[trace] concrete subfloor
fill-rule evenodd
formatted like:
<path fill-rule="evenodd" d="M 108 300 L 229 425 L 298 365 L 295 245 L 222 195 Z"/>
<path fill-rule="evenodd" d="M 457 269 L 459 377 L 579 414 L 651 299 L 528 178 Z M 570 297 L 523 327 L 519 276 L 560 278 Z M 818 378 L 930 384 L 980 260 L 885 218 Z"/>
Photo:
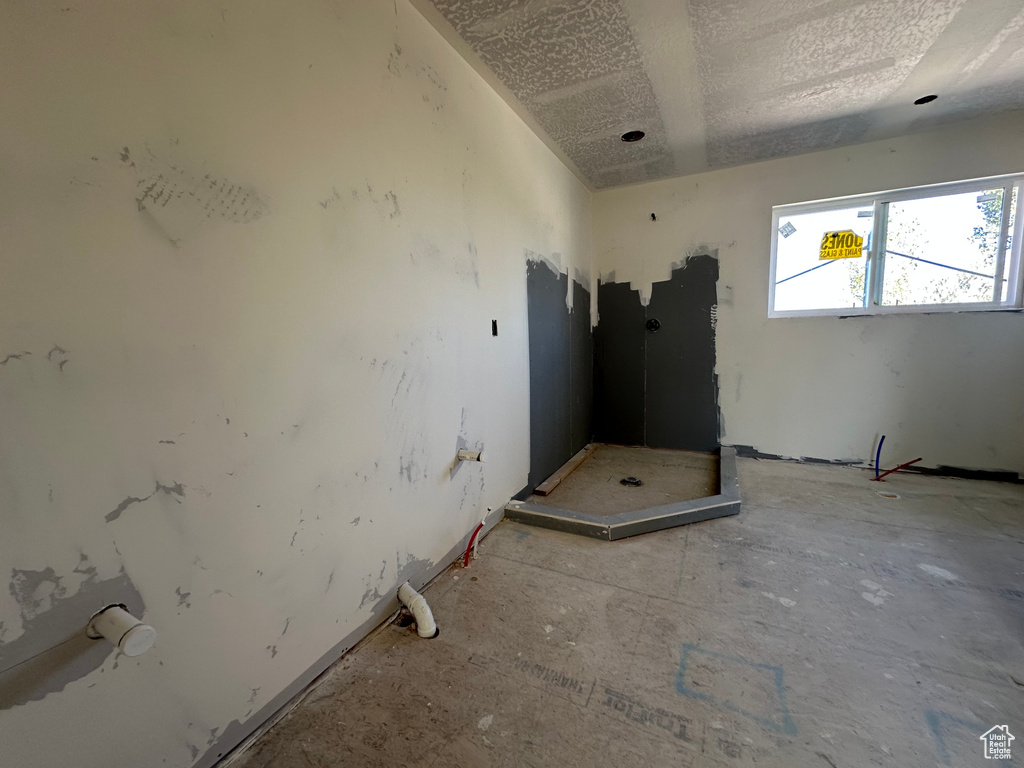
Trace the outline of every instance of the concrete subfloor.
<path fill-rule="evenodd" d="M 985 765 L 979 736 L 994 725 L 1008 724 L 1024 760 L 1024 675 L 1024 486 L 900 474 L 876 484 L 865 470 L 742 459 L 737 461 L 744 506 L 740 515 L 610 543 L 504 522 L 481 544 L 481 556 L 466 569 L 449 569 L 425 591 L 442 631 L 437 639 L 421 640 L 409 629 L 390 624 L 337 664 L 306 700 L 241 756 L 239 767 L 380 766 L 806 766 L 810 767 Z"/>
<path fill-rule="evenodd" d="M 529 503 L 602 515 L 610 515 L 712 496 L 719 494 L 719 458 L 717 454 L 700 452 L 602 444 L 597 444 L 589 457 L 547 496 L 532 495 L 526 499 Z M 643 481 L 642 487 L 624 486 L 620 481 L 629 475 Z"/>

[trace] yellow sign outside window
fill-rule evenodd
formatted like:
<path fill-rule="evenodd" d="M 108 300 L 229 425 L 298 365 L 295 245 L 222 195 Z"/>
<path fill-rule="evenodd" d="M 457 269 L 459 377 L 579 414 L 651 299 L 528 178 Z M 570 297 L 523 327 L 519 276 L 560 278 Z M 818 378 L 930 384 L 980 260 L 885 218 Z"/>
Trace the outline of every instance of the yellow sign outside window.
<path fill-rule="evenodd" d="M 862 254 L 864 238 L 856 234 L 851 230 L 827 232 L 823 235 L 821 242 L 819 260 L 830 260 L 848 258 L 859 258 Z"/>

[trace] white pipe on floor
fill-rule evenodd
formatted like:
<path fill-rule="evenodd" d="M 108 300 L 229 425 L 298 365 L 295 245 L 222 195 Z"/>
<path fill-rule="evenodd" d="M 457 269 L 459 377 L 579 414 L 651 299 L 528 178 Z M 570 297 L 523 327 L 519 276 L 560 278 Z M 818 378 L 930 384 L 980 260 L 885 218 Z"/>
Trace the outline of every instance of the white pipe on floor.
<path fill-rule="evenodd" d="M 399 586 L 398 598 L 402 604 L 406 606 L 416 619 L 418 635 L 423 638 L 434 638 L 438 636 L 439 630 L 432 615 L 431 610 L 424 597 L 414 590 L 408 581 Z"/>

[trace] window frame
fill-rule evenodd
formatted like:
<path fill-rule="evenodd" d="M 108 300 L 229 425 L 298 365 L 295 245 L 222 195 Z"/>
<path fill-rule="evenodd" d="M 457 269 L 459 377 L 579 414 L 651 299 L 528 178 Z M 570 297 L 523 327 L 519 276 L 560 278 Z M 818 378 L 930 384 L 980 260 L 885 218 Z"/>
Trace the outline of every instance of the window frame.
<path fill-rule="evenodd" d="M 860 316 L 963 312 L 1020 311 L 1024 302 L 1024 270 L 1021 263 L 1024 240 L 1024 172 L 989 177 L 797 203 L 773 206 L 772 216 L 768 303 L 768 318 Z M 885 254 L 878 256 L 883 244 L 883 230 L 888 220 L 886 207 L 889 203 L 923 199 L 1000 187 L 1004 189 L 1004 201 L 1010 201 L 1015 186 L 1018 190 L 1016 216 L 1012 233 L 1008 227 L 1010 204 L 1004 205 L 997 250 L 992 301 L 967 303 L 882 305 L 881 301 Z M 867 254 L 865 281 L 868 294 L 865 307 L 786 310 L 774 310 L 777 281 L 777 251 L 779 240 L 779 222 L 782 217 L 857 207 L 864 208 L 872 207 L 873 225 L 870 248 Z M 996 286 L 1000 283 L 998 276 L 1003 270 L 1006 274 L 1007 296 L 1005 301 L 995 301 Z M 1007 254 L 1006 243 L 1009 236 L 1013 238 L 1011 252 Z M 1010 262 L 1007 270 L 1005 259 Z"/>

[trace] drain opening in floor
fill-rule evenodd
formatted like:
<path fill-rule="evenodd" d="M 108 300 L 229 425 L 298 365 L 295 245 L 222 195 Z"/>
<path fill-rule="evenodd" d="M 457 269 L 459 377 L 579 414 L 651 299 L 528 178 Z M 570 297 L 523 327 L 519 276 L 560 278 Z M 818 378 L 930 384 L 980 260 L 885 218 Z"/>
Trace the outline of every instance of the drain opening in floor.
<path fill-rule="evenodd" d="M 527 498 L 527 503 L 597 515 L 604 517 L 686 501 L 707 498 L 720 492 L 719 456 L 715 453 L 600 444 L 592 444 L 590 453 L 571 473 L 545 495 L 534 494 Z M 622 482 L 630 479 L 639 480 L 642 485 L 630 485 Z"/>
<path fill-rule="evenodd" d="M 643 485 L 643 481 L 635 477 L 631 476 L 626 477 L 621 479 L 620 482 L 623 486 L 638 487 Z"/>

